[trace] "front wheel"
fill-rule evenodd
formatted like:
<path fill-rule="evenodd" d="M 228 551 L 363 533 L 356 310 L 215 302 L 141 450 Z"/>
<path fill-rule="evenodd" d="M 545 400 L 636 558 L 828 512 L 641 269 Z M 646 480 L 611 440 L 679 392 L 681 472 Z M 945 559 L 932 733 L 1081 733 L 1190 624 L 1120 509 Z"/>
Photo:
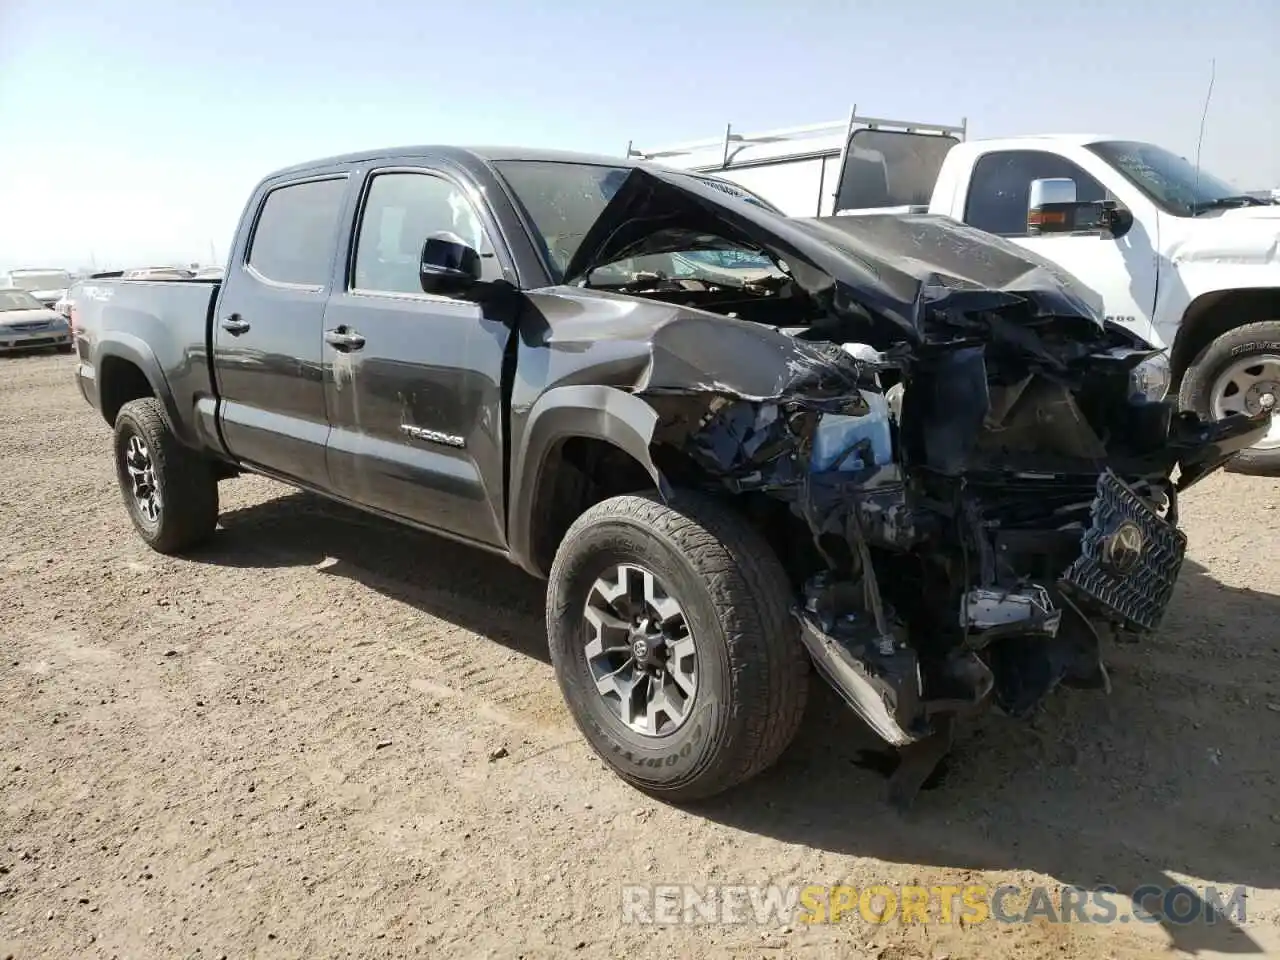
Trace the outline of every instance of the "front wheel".
<path fill-rule="evenodd" d="M 613 497 L 590 508 L 572 524 L 558 550 L 549 577 L 546 615 L 552 662 L 563 694 L 577 725 L 597 754 L 624 780 L 652 795 L 678 803 L 706 798 L 741 783 L 772 765 L 797 733 L 807 696 L 808 662 L 792 612 L 793 591 L 772 548 L 745 520 L 714 500 L 682 490 L 674 507 L 646 494 Z"/>
<path fill-rule="evenodd" d="M 1199 355 L 1185 374 L 1179 393 L 1179 405 L 1184 409 L 1192 410 L 1205 420 L 1217 420 L 1234 413 L 1256 414 L 1266 408 L 1274 408 L 1280 398 L 1280 319 L 1246 325 L 1230 331 L 1211 342 Z M 1269 433 L 1253 447 L 1241 452 L 1228 462 L 1225 469 L 1232 472 L 1273 476 L 1280 476 L 1280 410 L 1277 410 Z"/>
<path fill-rule="evenodd" d="M 114 446 L 118 484 L 135 529 L 152 549 L 164 554 L 176 554 L 206 541 L 216 529 L 218 510 L 217 481 L 207 461 L 181 444 L 171 430 L 160 402 L 152 397 L 127 402 L 120 410 L 115 421 Z"/>

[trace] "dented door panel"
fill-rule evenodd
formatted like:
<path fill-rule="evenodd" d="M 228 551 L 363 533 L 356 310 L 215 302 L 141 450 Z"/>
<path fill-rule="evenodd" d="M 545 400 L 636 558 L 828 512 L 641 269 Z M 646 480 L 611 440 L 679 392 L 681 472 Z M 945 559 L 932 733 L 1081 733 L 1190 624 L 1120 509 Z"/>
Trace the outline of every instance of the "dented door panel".
<path fill-rule="evenodd" d="M 483 316 L 479 305 L 423 295 L 405 297 L 350 292 L 331 298 L 325 317 L 325 330 L 342 328 L 359 333 L 365 343 L 357 350 L 330 349 L 325 371 L 325 393 L 332 427 L 328 447 L 329 477 L 334 493 L 363 505 L 487 545 L 502 544 L 502 409 L 500 380 L 509 327 Z"/>

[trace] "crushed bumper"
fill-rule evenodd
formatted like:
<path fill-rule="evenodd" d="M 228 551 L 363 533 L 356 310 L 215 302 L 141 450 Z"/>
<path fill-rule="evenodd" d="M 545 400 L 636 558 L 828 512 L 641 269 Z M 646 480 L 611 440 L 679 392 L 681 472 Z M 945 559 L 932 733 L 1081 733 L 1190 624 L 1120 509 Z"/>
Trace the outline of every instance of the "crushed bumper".
<path fill-rule="evenodd" d="M 1020 704 L 1010 712 L 1021 715 L 1067 672 L 1073 638 L 1060 631 L 1063 613 L 1045 586 L 1028 582 L 1015 589 L 973 588 L 964 596 L 959 617 L 970 641 L 925 670 L 914 647 L 895 635 L 882 616 L 861 603 L 862 588 L 821 574 L 807 584 L 804 608 L 795 611 L 802 624 L 802 639 L 820 673 L 884 741 L 899 748 L 933 738 L 939 731 L 938 719 L 977 711 L 993 693 L 993 666 L 1009 667 L 1011 654 L 1048 657 L 1055 676 L 1028 678 L 1017 696 L 997 696 L 998 700 Z M 1090 622 L 1133 632 L 1157 630 L 1170 601 L 1185 554 L 1187 537 L 1172 523 L 1162 517 L 1110 469 L 1099 476 L 1091 510 L 1091 524 L 1081 537 L 1078 557 L 1058 576 L 1056 594 Z M 1019 643 L 996 650 L 992 641 L 1012 637 Z"/>

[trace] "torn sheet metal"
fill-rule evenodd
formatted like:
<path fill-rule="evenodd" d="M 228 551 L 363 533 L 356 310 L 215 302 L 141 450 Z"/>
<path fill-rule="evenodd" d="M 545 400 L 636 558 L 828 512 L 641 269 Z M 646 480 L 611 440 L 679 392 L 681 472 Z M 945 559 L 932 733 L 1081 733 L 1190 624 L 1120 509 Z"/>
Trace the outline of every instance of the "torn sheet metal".
<path fill-rule="evenodd" d="M 633 389 L 640 394 L 717 394 L 759 401 L 787 399 L 814 409 L 833 408 L 857 392 L 859 386 L 874 386 L 874 367 L 830 342 L 809 342 L 756 323 L 694 313 L 675 318 L 652 331 L 650 363 Z"/>
<path fill-rule="evenodd" d="M 918 655 L 912 648 L 895 637 L 882 618 L 867 610 L 863 602 L 864 594 L 856 584 L 837 582 L 821 573 L 806 585 L 805 603 L 798 613 L 802 629 L 802 638 L 818 670 L 866 723 L 887 742 L 902 747 L 927 735 L 929 730 L 920 709 L 923 693 Z"/>

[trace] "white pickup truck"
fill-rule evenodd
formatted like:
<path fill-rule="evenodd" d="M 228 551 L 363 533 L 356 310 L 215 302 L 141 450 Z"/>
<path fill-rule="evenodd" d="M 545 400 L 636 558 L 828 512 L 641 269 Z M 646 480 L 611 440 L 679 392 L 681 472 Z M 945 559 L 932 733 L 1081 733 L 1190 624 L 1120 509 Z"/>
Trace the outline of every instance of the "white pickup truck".
<path fill-rule="evenodd" d="M 1101 312 L 1169 351 L 1171 383 L 1181 405 L 1209 418 L 1272 407 L 1280 396 L 1280 203 L 1246 194 L 1160 145 L 1101 135 L 1052 135 L 966 140 L 967 124 L 929 124 L 857 116 L 856 107 L 847 120 L 752 134 L 735 133 L 730 124 L 719 138 L 647 150 L 628 145 L 627 153 L 673 167 L 713 174 L 748 188 L 793 217 L 899 212 L 943 215 L 1006 238 L 1068 272 L 1094 295 Z M 1232 470 L 1280 474 L 1280 423 L 1266 437 L 1233 461 Z"/>

